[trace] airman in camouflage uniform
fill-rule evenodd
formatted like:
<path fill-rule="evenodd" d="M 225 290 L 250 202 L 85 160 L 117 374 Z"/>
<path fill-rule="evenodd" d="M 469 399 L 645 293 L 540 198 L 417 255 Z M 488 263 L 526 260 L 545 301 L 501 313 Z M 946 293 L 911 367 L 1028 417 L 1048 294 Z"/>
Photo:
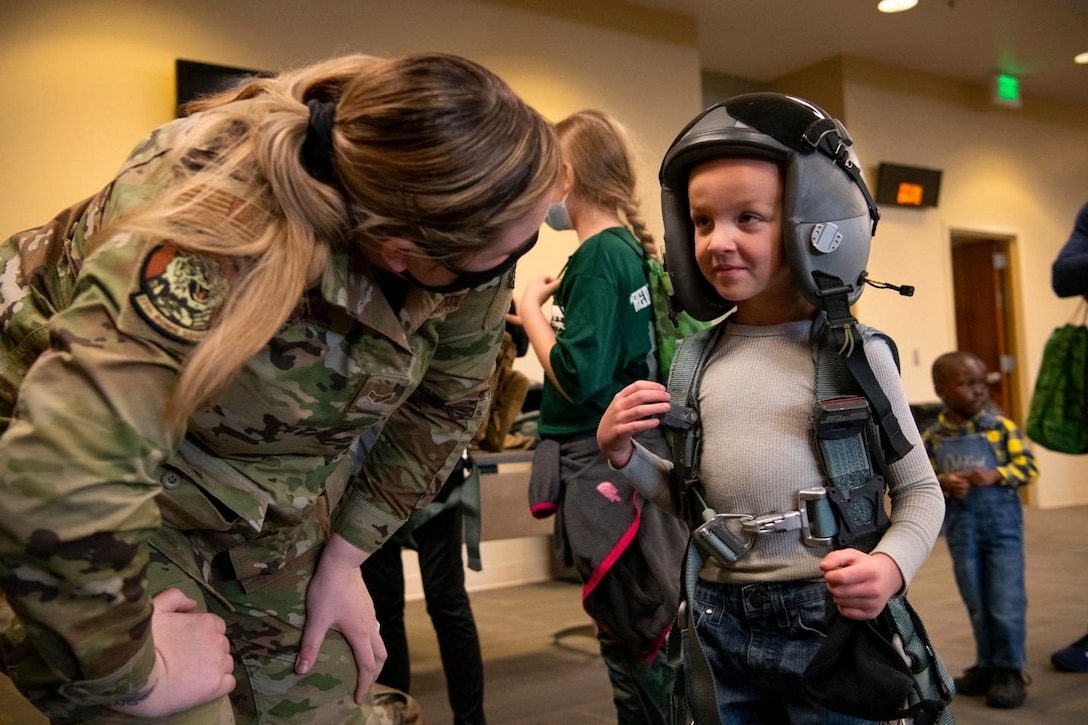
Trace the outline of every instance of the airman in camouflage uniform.
<path fill-rule="evenodd" d="M 189 353 L 207 334 L 243 261 L 190 253 L 163 239 L 123 231 L 126 211 L 155 198 L 177 173 L 162 161 L 168 149 L 185 145 L 189 119 L 183 117 L 152 132 L 103 191 L 41 227 L 15 235 L 0 246 L 0 505 L 0 583 L 19 620 L 0 642 L 8 673 L 22 692 L 54 721 L 132 722 L 108 706 L 124 702 L 145 687 L 156 656 L 152 630 L 152 597 L 174 587 L 225 622 L 237 684 L 232 694 L 175 716 L 168 722 L 366 722 L 370 709 L 355 704 L 358 653 L 338 631 L 328 630 L 311 670 L 299 675 L 295 666 L 307 616 L 307 589 L 331 533 L 365 553 L 377 549 L 414 510 L 430 501 L 470 441 L 487 409 L 487 389 L 510 303 L 512 272 L 468 292 L 444 295 L 404 283 L 402 304 L 392 306 L 363 254 L 350 245 L 334 246 L 320 282 L 308 289 L 288 321 L 244 367 L 214 404 L 201 408 L 183 425 L 169 423 L 165 402 Z M 231 205 L 207 204 L 207 225 L 226 234 L 258 234 Z M 352 447 L 360 434 L 377 423 L 383 427 L 358 476 L 351 478 Z M 392 708 L 377 719 L 394 722 Z"/>

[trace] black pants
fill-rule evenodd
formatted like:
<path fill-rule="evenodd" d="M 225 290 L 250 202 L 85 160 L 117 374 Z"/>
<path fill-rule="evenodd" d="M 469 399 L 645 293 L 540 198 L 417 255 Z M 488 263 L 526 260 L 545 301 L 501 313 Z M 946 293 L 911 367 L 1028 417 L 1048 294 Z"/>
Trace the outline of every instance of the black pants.
<path fill-rule="evenodd" d="M 483 667 L 477 631 L 466 590 L 462 554 L 462 519 L 459 506 L 446 509 L 412 531 L 412 538 L 419 554 L 420 571 L 427 609 L 436 634 L 447 683 L 448 699 L 456 725 L 484 725 L 483 696 Z M 393 540 L 387 543 L 367 559 L 362 568 L 364 580 L 373 599 L 388 657 L 377 682 L 410 693 L 410 663 L 404 617 L 405 587 L 400 545 Z M 460 481 L 449 480 L 441 493 L 446 494 Z"/>

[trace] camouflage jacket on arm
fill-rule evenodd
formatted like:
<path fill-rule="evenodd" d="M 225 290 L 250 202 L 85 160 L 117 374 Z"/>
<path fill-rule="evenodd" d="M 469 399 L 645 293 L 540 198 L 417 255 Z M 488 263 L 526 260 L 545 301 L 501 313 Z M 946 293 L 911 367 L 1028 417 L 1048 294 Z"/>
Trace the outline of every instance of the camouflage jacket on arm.
<path fill-rule="evenodd" d="M 151 196 L 172 177 L 161 155 L 185 129 L 184 119 L 162 128 L 141 145 L 109 188 L 47 229 L 22 233 L 0 246 L 0 384 L 16 402 L 0 444 L 0 582 L 36 648 L 54 669 L 63 693 L 80 703 L 110 702 L 137 691 L 149 674 L 154 658 L 146 577 L 149 547 L 155 546 L 214 592 L 217 578 L 226 576 L 255 589 L 292 558 L 322 544 L 335 515 L 335 531 L 365 550 L 373 550 L 417 507 L 427 502 L 475 432 L 486 407 L 487 387 L 510 298 L 509 280 L 460 296 L 444 297 L 412 288 L 400 310 L 392 310 L 357 253 L 337 249 L 320 285 L 309 291 L 296 313 L 246 366 L 219 401 L 194 415 L 183 430 L 166 424 L 162 411 L 185 355 L 204 336 L 232 275 L 231 265 L 179 251 L 170 245 L 117 232 L 96 241 L 93 253 L 86 255 L 85 233 Z M 350 446 L 362 431 L 384 421 L 383 430 L 359 479 L 349 483 Z M 0 417 L 8 407 L 0 390 Z"/>

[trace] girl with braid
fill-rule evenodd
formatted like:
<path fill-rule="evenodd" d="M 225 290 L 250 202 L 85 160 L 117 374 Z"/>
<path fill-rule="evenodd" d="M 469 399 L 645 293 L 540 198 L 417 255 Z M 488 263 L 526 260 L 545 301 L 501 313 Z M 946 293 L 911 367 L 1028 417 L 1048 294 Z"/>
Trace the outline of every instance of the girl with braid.
<path fill-rule="evenodd" d="M 683 525 L 645 502 L 623 477 L 617 477 L 597 448 L 594 431 L 615 393 L 636 380 L 657 375 L 653 314 L 644 261 L 648 255 L 660 259 L 661 252 L 642 219 L 635 191 L 634 159 L 625 129 L 602 111 L 583 110 L 556 124 L 565 171 L 558 190 L 561 200 L 551 206 L 544 221 L 555 230 L 575 230 L 580 243 L 558 279 L 540 277 L 530 281 L 518 308 L 524 328 L 545 372 L 539 422 L 542 441 L 535 454 L 532 511 L 538 517 L 556 513 L 557 558 L 575 567 L 584 584 L 583 605 L 594 620 L 621 725 L 663 722 L 673 678 L 661 646 L 676 612 L 679 568 L 687 537 Z M 658 431 L 650 431 L 643 443 L 657 451 L 664 445 Z M 542 471 L 556 471 L 552 481 L 541 482 Z M 551 298 L 550 325 L 542 307 Z"/>

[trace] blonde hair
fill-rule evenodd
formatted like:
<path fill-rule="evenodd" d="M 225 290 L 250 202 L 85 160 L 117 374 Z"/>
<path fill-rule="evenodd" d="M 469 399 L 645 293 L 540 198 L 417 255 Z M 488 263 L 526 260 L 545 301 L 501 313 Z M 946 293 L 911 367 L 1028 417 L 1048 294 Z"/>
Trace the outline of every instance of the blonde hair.
<path fill-rule="evenodd" d="M 573 194 L 597 206 L 619 213 L 635 235 L 647 256 L 660 260 L 662 253 L 641 215 L 640 204 L 635 194 L 636 182 L 635 159 L 629 134 L 622 124 L 602 111 L 590 109 L 577 112 L 556 124 L 564 160 L 571 165 L 573 172 Z"/>
<path fill-rule="evenodd" d="M 439 259 L 472 255 L 492 245 L 504 231 L 548 198 L 562 167 L 552 127 L 494 74 L 469 60 L 443 54 L 421 54 L 394 58 L 352 54 L 272 77 L 255 79 L 238 88 L 188 105 L 183 111 L 192 114 L 183 147 L 172 149 L 169 161 L 180 179 L 153 202 L 120 220 L 118 227 L 167 239 L 182 249 L 236 260 L 238 272 L 215 324 L 184 363 L 168 412 L 173 420 L 182 421 L 222 392 L 249 359 L 284 325 L 308 286 L 320 279 L 335 244 L 375 244 L 390 237 L 408 238 L 427 256 Z M 312 100 L 336 103 L 332 124 L 331 183 L 322 183 L 308 173 L 299 156 L 310 125 Z M 209 209 L 218 217 L 209 223 Z"/>

